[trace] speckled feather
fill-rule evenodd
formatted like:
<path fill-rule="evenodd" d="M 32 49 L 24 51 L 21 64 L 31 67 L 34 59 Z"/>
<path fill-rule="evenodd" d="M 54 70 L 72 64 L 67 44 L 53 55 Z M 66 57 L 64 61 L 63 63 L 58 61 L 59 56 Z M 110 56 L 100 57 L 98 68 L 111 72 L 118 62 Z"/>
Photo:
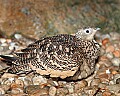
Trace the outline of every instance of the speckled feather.
<path fill-rule="evenodd" d="M 65 34 L 61 34 L 56 36 L 48 37 L 44 38 L 33 43 L 27 46 L 29 47 L 26 48 L 21 50 L 21 52 L 17 53 L 15 53 L 15 60 L 12 60 L 11 63 L 12 63 L 10 69 L 9 67 L 8 72 L 16 74 L 24 73 L 28 73 L 32 71 L 33 71 L 42 75 L 50 75 L 50 77 L 59 77 L 63 79 L 66 78 L 70 80 L 75 80 L 85 78 L 91 74 L 94 70 L 95 65 L 95 61 L 98 57 L 100 52 L 100 48 L 98 43 L 92 38 L 93 39 L 86 39 L 78 36 L 80 35 L 77 32 L 76 36 Z"/>

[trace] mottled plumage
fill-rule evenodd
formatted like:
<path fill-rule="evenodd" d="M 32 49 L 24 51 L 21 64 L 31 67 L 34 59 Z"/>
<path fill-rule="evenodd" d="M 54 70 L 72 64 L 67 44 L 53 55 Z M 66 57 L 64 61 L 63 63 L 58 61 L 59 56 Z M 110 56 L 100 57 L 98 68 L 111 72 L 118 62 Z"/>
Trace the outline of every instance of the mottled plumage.
<path fill-rule="evenodd" d="M 87 77 L 92 73 L 94 72 L 95 62 L 99 55 L 100 51 L 100 47 L 98 43 L 94 40 L 94 36 L 96 32 L 99 29 L 88 28 L 84 29 L 79 29 L 75 36 L 66 34 L 62 34 L 55 36 L 51 37 L 47 37 L 37 41 L 27 46 L 29 47 L 26 48 L 21 50 L 21 52 L 17 53 L 13 53 L 16 55 L 13 57 L 9 57 L 9 61 L 7 58 L 6 56 L 0 56 L 6 60 L 11 65 L 8 69 L 7 71 L 11 73 L 17 74 L 26 73 L 33 71 L 42 75 L 50 75 L 50 77 L 59 77 L 63 79 L 73 80 L 82 79 Z"/>

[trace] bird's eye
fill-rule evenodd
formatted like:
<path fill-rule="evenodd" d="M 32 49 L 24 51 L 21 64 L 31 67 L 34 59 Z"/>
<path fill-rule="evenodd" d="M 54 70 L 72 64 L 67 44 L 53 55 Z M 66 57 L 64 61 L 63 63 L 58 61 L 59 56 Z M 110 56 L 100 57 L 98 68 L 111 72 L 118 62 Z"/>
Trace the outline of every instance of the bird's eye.
<path fill-rule="evenodd" d="M 86 33 L 89 33 L 89 30 L 86 30 Z"/>
<path fill-rule="evenodd" d="M 90 32 L 89 28 L 88 30 L 87 28 L 85 31 L 86 34 L 89 34 Z"/>

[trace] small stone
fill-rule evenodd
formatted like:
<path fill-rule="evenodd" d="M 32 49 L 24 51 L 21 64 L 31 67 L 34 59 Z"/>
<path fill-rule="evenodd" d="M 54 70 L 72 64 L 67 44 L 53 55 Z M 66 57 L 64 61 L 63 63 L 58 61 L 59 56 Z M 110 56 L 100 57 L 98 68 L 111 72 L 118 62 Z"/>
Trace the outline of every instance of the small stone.
<path fill-rule="evenodd" d="M 97 85 L 95 86 L 100 85 L 98 84 L 102 81 L 100 79 L 96 78 L 97 79 L 93 79 L 90 84 L 92 86 Z"/>
<path fill-rule="evenodd" d="M 34 95 L 38 96 L 47 94 L 48 96 L 49 88 L 48 87 L 40 88 L 40 86 L 38 85 L 30 85 L 26 87 L 24 91 L 24 92 L 28 94 L 32 94 L 34 96 Z"/>
<path fill-rule="evenodd" d="M 22 92 L 24 91 L 19 88 L 13 88 L 11 91 L 12 94 L 17 94 L 24 93 Z"/>
<path fill-rule="evenodd" d="M 64 87 L 65 86 L 67 82 L 65 81 L 58 81 L 58 83 L 60 87 Z"/>
<path fill-rule="evenodd" d="M 59 95 L 63 96 L 67 96 L 65 95 L 69 93 L 69 92 L 67 88 L 58 88 L 57 91 L 57 95 L 59 96 Z"/>
<path fill-rule="evenodd" d="M 90 95 L 88 96 L 94 96 L 94 95 L 98 89 L 98 87 L 96 86 L 89 86 L 85 88 L 84 91 L 86 93 Z"/>
<path fill-rule="evenodd" d="M 25 77 L 18 77 L 18 79 L 23 81 L 24 83 L 24 87 L 29 86 L 27 85 L 32 85 L 33 84 L 32 79 L 31 77 L 27 76 Z"/>
<path fill-rule="evenodd" d="M 120 57 L 120 51 L 119 50 L 115 50 L 113 53 L 115 57 Z"/>
<path fill-rule="evenodd" d="M 48 78 L 47 83 L 53 86 L 59 86 L 58 83 L 58 82 L 51 80 L 53 79 L 49 79 Z"/>
<path fill-rule="evenodd" d="M 105 53 L 105 51 L 102 47 L 100 51 L 100 56 L 103 56 Z"/>
<path fill-rule="evenodd" d="M 111 96 L 111 93 L 107 91 L 103 92 L 102 96 Z"/>
<path fill-rule="evenodd" d="M 120 64 L 120 58 L 114 58 L 110 61 L 112 62 L 114 66 L 118 66 L 119 68 Z"/>
<path fill-rule="evenodd" d="M 99 88 L 103 89 L 108 85 L 104 83 L 100 83 L 98 86 Z"/>
<path fill-rule="evenodd" d="M 120 79 L 119 77 L 116 81 L 116 84 L 120 84 Z"/>
<path fill-rule="evenodd" d="M 65 95 L 68 96 L 79 96 L 75 93 L 71 94 Z"/>
<path fill-rule="evenodd" d="M 108 38 L 109 39 L 112 37 L 108 34 L 103 34 L 101 37 L 102 41 L 103 40 Z"/>
<path fill-rule="evenodd" d="M 38 85 L 47 83 L 47 82 L 46 78 L 43 78 L 43 76 L 38 75 L 40 76 L 34 76 L 32 80 L 34 85 Z"/>
<path fill-rule="evenodd" d="M 109 85 L 105 87 L 111 92 L 115 91 L 113 92 L 118 93 L 120 92 L 120 84 L 116 84 L 112 85 Z"/>
<path fill-rule="evenodd" d="M 117 83 L 115 84 L 120 84 L 120 74 L 115 74 L 114 77 L 114 81 Z"/>
<path fill-rule="evenodd" d="M 68 88 L 69 93 L 74 93 L 74 86 L 71 84 L 69 84 L 65 86 Z"/>
<path fill-rule="evenodd" d="M 17 39 L 21 39 L 22 37 L 22 35 L 20 34 L 16 34 L 13 36 Z"/>
<path fill-rule="evenodd" d="M 56 88 L 53 86 L 51 86 L 49 90 L 49 96 L 55 96 L 56 92 Z"/>
<path fill-rule="evenodd" d="M 120 37 L 120 34 L 116 32 L 110 32 L 111 39 L 113 40 L 117 40 L 118 39 L 119 41 Z"/>
<path fill-rule="evenodd" d="M 106 48 L 106 52 L 113 52 L 115 50 L 114 46 L 111 45 Z"/>
<path fill-rule="evenodd" d="M 3 94 L 5 94 L 5 92 L 3 88 L 0 88 L 0 96 Z"/>
<path fill-rule="evenodd" d="M 112 52 L 107 52 L 109 53 L 106 53 L 107 58 L 112 59 L 114 57 Z"/>
<path fill-rule="evenodd" d="M 10 86 L 9 85 L 1 84 L 0 86 L 4 91 L 8 91 L 10 88 Z"/>
<path fill-rule="evenodd" d="M 105 45 L 109 42 L 109 38 L 106 38 L 102 40 L 102 45 L 105 46 L 107 46 Z"/>
<path fill-rule="evenodd" d="M 22 80 L 18 79 L 16 79 L 15 82 L 18 86 L 19 88 L 23 88 L 24 86 L 24 82 Z"/>
<path fill-rule="evenodd" d="M 82 88 L 86 87 L 88 84 L 86 80 L 84 80 L 77 82 L 75 85 L 75 92 L 79 93 L 80 92 Z"/>
<path fill-rule="evenodd" d="M 3 43 L 7 42 L 6 41 L 6 39 L 2 38 L 0 38 L 0 42 Z"/>

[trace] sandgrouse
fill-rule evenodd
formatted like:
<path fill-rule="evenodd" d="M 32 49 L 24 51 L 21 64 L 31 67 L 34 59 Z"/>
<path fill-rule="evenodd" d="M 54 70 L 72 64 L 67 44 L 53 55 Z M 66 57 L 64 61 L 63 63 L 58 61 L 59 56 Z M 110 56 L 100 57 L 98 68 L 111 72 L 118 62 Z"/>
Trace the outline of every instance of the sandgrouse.
<path fill-rule="evenodd" d="M 25 74 L 30 72 L 33 71 L 38 74 L 43 75 L 48 75 L 53 78 L 54 77 L 58 77 L 62 79 L 73 80 L 82 79 L 87 77 L 93 73 L 95 68 L 96 60 L 98 57 L 100 53 L 100 47 L 98 43 L 94 40 L 94 37 L 95 33 L 100 29 L 98 28 L 82 28 L 84 29 L 79 29 L 77 33 L 74 35 L 62 34 L 55 36 L 43 38 L 27 46 L 27 48 L 21 50 L 21 52 L 13 53 L 15 54 L 14 57 L 10 57 L 2 55 L 0 55 L 3 59 L 5 61 L 11 66 L 5 71 L 7 72 L 15 74 Z"/>

